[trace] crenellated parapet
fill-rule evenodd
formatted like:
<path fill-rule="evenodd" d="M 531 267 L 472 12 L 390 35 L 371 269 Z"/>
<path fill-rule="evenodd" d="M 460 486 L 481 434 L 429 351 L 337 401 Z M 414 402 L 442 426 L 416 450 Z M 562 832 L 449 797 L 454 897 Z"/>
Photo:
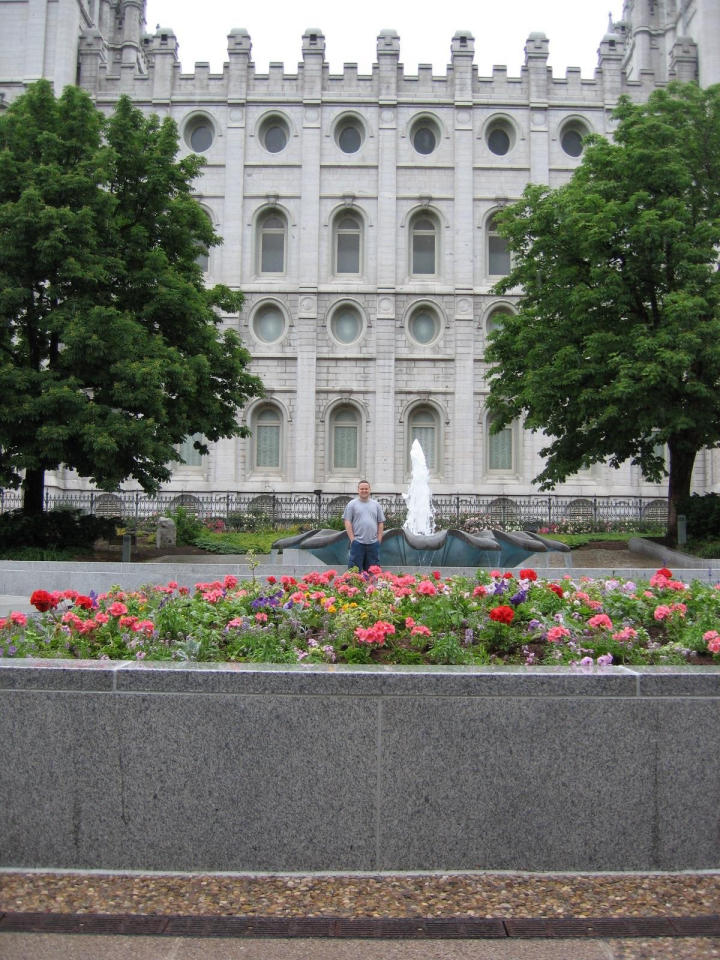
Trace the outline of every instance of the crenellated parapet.
<path fill-rule="evenodd" d="M 544 33 L 530 33 L 525 48 L 525 62 L 518 76 L 510 76 L 505 66 L 494 66 L 490 75 L 481 75 L 474 61 L 475 45 L 471 31 L 457 31 L 450 42 L 450 62 L 444 74 L 435 73 L 430 65 L 420 64 L 415 73 L 406 73 L 402 63 L 400 38 L 395 30 L 381 30 L 377 42 L 377 60 L 369 73 L 359 73 L 356 63 L 345 63 L 342 73 L 332 73 L 325 58 L 326 42 L 321 29 L 308 27 L 302 38 L 302 59 L 295 72 L 288 72 L 281 63 L 271 63 L 265 72 L 258 71 L 252 59 L 252 40 L 246 29 L 233 29 L 228 36 L 228 59 L 221 72 L 211 72 L 207 64 L 197 62 L 192 73 L 182 71 L 178 41 L 171 29 L 161 28 L 136 40 L 135 0 L 131 0 L 125 14 L 132 19 L 133 30 L 123 26 L 121 39 L 107 40 L 97 29 L 86 31 L 81 40 L 81 85 L 103 99 L 129 92 L 141 99 L 160 101 L 193 97 L 232 101 L 281 98 L 292 101 L 364 100 L 387 104 L 416 100 L 431 103 L 479 104 L 487 101 L 537 105 L 567 102 L 610 104 L 623 92 L 636 93 L 637 83 L 646 88 L 639 70 L 629 84 L 623 67 L 627 38 L 619 23 L 605 35 L 598 50 L 598 65 L 592 77 L 582 77 L 579 68 L 568 68 L 564 76 L 555 76 L 549 63 L 550 43 Z M 135 61 L 128 51 L 138 49 L 137 68 L 132 78 L 128 76 L 128 67 Z"/>

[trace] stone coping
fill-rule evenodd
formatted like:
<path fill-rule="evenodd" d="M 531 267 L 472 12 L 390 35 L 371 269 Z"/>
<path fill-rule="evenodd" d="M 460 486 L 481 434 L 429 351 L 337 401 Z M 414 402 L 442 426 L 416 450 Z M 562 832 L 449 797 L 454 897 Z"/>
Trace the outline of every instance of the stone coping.
<path fill-rule="evenodd" d="M 0 659 L 0 689 L 122 693 L 333 696 L 364 697 L 390 696 L 475 697 L 624 697 L 685 697 L 720 698 L 720 666 L 608 666 L 585 671 L 580 667 L 546 666 L 476 666 L 298 665 L 211 662 L 199 663 L 35 659 L 25 658 Z"/>

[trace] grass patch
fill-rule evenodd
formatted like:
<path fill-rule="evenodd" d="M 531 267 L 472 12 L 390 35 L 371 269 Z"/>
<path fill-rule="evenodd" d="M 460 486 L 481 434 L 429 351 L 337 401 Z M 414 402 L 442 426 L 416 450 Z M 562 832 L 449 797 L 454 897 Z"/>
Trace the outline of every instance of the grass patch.
<path fill-rule="evenodd" d="M 588 532 L 573 534 L 558 533 L 548 534 L 549 538 L 562 542 L 573 548 L 581 547 L 593 542 L 627 542 L 631 539 L 640 536 L 645 536 L 642 532 L 634 531 L 626 532 Z"/>
<path fill-rule="evenodd" d="M 298 533 L 298 527 L 279 530 L 266 530 L 251 532 L 219 532 L 205 531 L 195 536 L 192 542 L 196 546 L 207 551 L 220 554 L 245 554 L 249 552 L 265 555 L 269 554 L 272 544 L 278 539 Z"/>
<path fill-rule="evenodd" d="M 687 543 L 683 546 L 678 548 L 681 552 L 685 552 L 701 558 L 712 559 L 720 558 L 720 541 L 712 539 L 702 540 L 689 539 Z"/>
<path fill-rule="evenodd" d="M 44 561 L 48 562 L 65 561 L 71 561 L 75 559 L 78 553 L 78 549 L 55 549 L 39 547 L 14 547 L 0 550 L 0 560 L 33 561 Z"/>

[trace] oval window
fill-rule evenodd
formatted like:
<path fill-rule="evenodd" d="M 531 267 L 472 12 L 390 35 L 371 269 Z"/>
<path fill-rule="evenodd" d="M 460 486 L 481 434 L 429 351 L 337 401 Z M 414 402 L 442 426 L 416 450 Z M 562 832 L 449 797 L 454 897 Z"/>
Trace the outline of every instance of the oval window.
<path fill-rule="evenodd" d="M 347 345 L 353 343 L 359 338 L 362 328 L 362 320 L 358 310 L 352 306 L 346 305 L 339 308 L 333 313 L 330 326 L 331 332 L 335 339 L 342 344 Z"/>
<path fill-rule="evenodd" d="M 419 153 L 425 155 L 429 155 L 435 150 L 437 142 L 437 134 L 429 124 L 421 124 L 413 130 L 412 140 L 415 150 Z"/>
<path fill-rule="evenodd" d="M 496 127 L 491 130 L 487 140 L 488 147 L 493 154 L 500 156 L 507 154 L 511 146 L 510 138 L 506 130 L 501 127 Z"/>
<path fill-rule="evenodd" d="M 344 153 L 349 154 L 357 152 L 360 148 L 362 144 L 362 135 L 357 125 L 353 124 L 346 124 L 340 128 L 337 139 L 338 144 L 340 148 Z"/>
<path fill-rule="evenodd" d="M 278 153 L 284 150 L 289 140 L 289 129 L 285 120 L 279 116 L 272 116 L 265 119 L 262 124 L 260 131 L 260 139 L 262 144 L 267 151 L 271 153 Z"/>
<path fill-rule="evenodd" d="M 438 321 L 435 313 L 427 308 L 420 308 L 413 313 L 409 322 L 409 331 L 411 336 L 418 344 L 425 345 L 429 344 L 436 338 L 438 330 Z"/>
<path fill-rule="evenodd" d="M 580 156 L 583 150 L 583 135 L 577 128 L 569 128 L 562 133 L 561 142 L 562 148 L 566 154 L 572 157 L 576 157 Z"/>
<path fill-rule="evenodd" d="M 275 342 L 281 338 L 285 330 L 285 319 L 281 310 L 275 304 L 269 304 L 260 308 L 254 316 L 252 323 L 253 332 L 257 339 L 264 343 L 271 343 Z"/>
<path fill-rule="evenodd" d="M 207 151 L 213 144 L 215 135 L 215 131 L 212 123 L 209 118 L 202 116 L 196 116 L 189 121 L 185 128 L 184 137 L 187 145 L 194 153 L 201 153 Z"/>

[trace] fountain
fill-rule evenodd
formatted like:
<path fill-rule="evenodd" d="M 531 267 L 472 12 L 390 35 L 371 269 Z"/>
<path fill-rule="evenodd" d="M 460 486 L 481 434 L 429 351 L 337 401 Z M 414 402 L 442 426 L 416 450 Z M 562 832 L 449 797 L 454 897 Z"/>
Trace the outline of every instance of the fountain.
<path fill-rule="evenodd" d="M 471 534 L 458 529 L 436 531 L 427 463 L 420 443 L 416 438 L 411 447 L 411 482 L 407 493 L 403 495 L 406 505 L 406 520 L 401 528 L 390 528 L 384 532 L 380 552 L 381 566 L 441 566 L 446 567 L 515 566 L 524 562 L 532 554 L 552 551 L 569 552 L 567 545 L 529 532 L 507 532 L 495 529 L 482 530 L 479 534 Z M 346 532 L 322 528 L 275 541 L 272 549 L 299 548 L 308 551 L 325 564 L 342 565 L 347 563 L 349 544 Z"/>

